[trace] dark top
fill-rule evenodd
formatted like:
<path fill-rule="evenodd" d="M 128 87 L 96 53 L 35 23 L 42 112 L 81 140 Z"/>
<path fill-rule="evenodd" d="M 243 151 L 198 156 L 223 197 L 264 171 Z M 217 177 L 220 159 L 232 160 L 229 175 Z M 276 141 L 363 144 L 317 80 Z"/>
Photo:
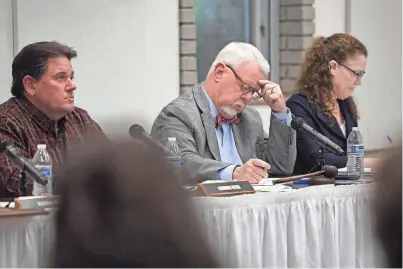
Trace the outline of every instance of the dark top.
<path fill-rule="evenodd" d="M 346 152 L 347 144 L 347 139 L 353 127 L 357 127 L 357 120 L 353 118 L 347 103 L 346 101 L 338 100 L 341 112 L 345 120 L 346 134 L 345 137 L 335 117 L 330 118 L 326 115 L 324 113 L 323 107 L 319 105 L 313 107 L 308 103 L 308 98 L 304 95 L 298 93 L 292 95 L 286 102 L 287 107 L 290 109 L 294 116 L 302 118 L 305 122 L 317 131 L 338 145 Z M 297 131 L 297 157 L 294 169 L 294 174 L 308 173 L 311 169 L 315 167 L 320 146 L 309 137 L 300 131 Z M 333 165 L 339 168 L 345 167 L 347 163 L 347 156 L 345 155 L 341 156 L 325 151 L 324 155 L 325 165 Z M 320 168 L 318 167 L 312 171 L 316 171 Z"/>

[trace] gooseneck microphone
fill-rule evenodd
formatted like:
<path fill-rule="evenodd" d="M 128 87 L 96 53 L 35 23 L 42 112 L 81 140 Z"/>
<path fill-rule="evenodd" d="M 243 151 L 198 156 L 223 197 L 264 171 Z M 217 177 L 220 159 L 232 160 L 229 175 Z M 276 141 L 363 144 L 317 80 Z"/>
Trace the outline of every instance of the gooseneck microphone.
<path fill-rule="evenodd" d="M 301 118 L 297 117 L 293 117 L 292 121 L 291 122 L 291 127 L 296 130 L 299 130 L 304 133 L 312 139 L 318 144 L 322 146 L 329 151 L 337 155 L 344 155 L 345 153 L 343 149 L 328 138 L 318 132 L 312 128 L 312 127 L 305 123 L 305 121 Z"/>
<path fill-rule="evenodd" d="M 19 153 L 17 148 L 13 145 L 11 141 L 7 140 L 1 140 L 0 143 L 0 152 L 4 154 L 7 158 L 17 166 L 23 171 L 24 171 L 32 177 L 34 181 L 44 186 L 48 183 L 48 180 L 30 163 L 28 159 L 23 156 Z"/>
<path fill-rule="evenodd" d="M 294 176 L 290 177 L 282 178 L 275 180 L 273 180 L 273 184 L 287 183 L 288 182 L 294 181 L 299 179 L 313 177 L 322 175 L 327 178 L 333 178 L 337 176 L 338 175 L 338 171 L 337 167 L 329 165 L 324 165 L 321 171 L 319 171 L 307 174 Z"/>
<path fill-rule="evenodd" d="M 137 139 L 142 139 L 161 149 L 164 153 L 170 156 L 174 153 L 170 151 L 157 140 L 152 137 L 145 131 L 143 127 L 137 124 L 133 124 L 129 129 L 129 133 L 132 138 Z"/>

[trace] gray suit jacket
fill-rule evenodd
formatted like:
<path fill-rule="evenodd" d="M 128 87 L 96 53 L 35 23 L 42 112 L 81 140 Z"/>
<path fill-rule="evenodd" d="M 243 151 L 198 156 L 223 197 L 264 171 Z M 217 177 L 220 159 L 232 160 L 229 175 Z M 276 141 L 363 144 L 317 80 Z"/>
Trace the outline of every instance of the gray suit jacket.
<path fill-rule="evenodd" d="M 193 181 L 188 183 L 200 182 L 206 180 L 218 180 L 218 171 L 230 165 L 220 161 L 220 155 L 215 128 L 215 122 L 209 109 L 208 100 L 201 85 L 197 84 L 190 93 L 182 95 L 163 108 L 153 124 L 151 135 L 155 138 L 165 143 L 168 137 L 176 137 L 181 152 L 183 167 L 189 171 Z M 296 155 L 296 133 L 292 128 L 281 123 L 275 116 L 271 115 L 270 132 L 269 136 L 264 132 L 261 118 L 259 112 L 251 107 L 247 106 L 239 115 L 240 124 L 232 125 L 233 135 L 238 152 L 243 163 L 255 156 L 271 164 L 270 175 L 290 175 L 293 171 Z"/>

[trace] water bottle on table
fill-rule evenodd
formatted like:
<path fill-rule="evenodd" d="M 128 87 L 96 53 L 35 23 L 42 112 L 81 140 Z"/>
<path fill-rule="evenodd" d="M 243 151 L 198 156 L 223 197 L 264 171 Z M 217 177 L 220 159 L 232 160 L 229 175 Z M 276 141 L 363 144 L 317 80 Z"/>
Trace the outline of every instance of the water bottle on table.
<path fill-rule="evenodd" d="M 52 186 L 52 161 L 50 156 L 46 149 L 46 144 L 40 144 L 37 146 L 37 150 L 32 160 L 31 161 L 32 163 L 41 173 L 48 181 L 48 184 L 44 186 L 40 184 L 38 184 L 35 180 L 33 183 L 33 192 L 32 192 L 34 196 L 49 195 L 51 195 L 53 191 Z"/>
<path fill-rule="evenodd" d="M 181 181 L 181 168 L 182 164 L 180 150 L 175 137 L 169 137 L 168 139 L 168 143 L 165 147 L 171 152 L 171 156 L 167 156 L 166 158 L 169 164 L 173 167 L 176 178 L 177 177 L 179 184 Z"/>
<path fill-rule="evenodd" d="M 364 174 L 364 143 L 363 138 L 357 126 L 353 128 L 347 140 L 347 172 L 348 176 L 356 179 L 360 179 Z"/>

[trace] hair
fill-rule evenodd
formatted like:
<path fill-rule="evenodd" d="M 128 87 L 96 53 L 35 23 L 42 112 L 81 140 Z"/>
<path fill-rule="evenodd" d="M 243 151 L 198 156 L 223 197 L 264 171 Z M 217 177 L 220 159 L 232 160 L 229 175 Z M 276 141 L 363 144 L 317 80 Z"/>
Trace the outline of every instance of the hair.
<path fill-rule="evenodd" d="M 366 46 L 353 36 L 346 34 L 337 33 L 326 38 L 322 36 L 315 38 L 305 54 L 301 67 L 301 71 L 297 80 L 294 92 L 298 92 L 307 96 L 310 104 L 314 108 L 318 105 L 323 106 L 324 112 L 331 120 L 334 103 L 333 104 L 332 93 L 333 88 L 332 77 L 328 63 L 332 60 L 342 63 L 358 54 L 362 54 L 367 58 L 368 54 Z M 346 101 L 350 110 L 354 118 L 358 120 L 358 114 L 357 107 L 351 95 Z"/>
<path fill-rule="evenodd" d="M 243 64 L 250 62 L 255 62 L 259 65 L 262 72 L 263 72 L 267 77 L 270 71 L 270 66 L 268 62 L 264 57 L 262 53 L 254 46 L 250 44 L 246 43 L 238 42 L 232 42 L 227 45 L 219 52 L 211 66 L 209 71 L 207 77 L 213 73 L 215 68 L 218 63 L 222 63 L 227 64 L 234 68 L 237 68 Z"/>
<path fill-rule="evenodd" d="M 112 142 L 101 145 L 94 145 L 85 149 L 80 149 L 70 156 L 61 172 L 61 198 L 56 227 L 56 251 L 53 263 L 54 267 L 90 267 L 94 268 L 107 267 L 213 267 L 217 266 L 201 236 L 197 220 L 192 211 L 191 202 L 177 182 L 174 173 L 166 163 L 160 150 L 151 145 L 146 146 L 133 140 L 129 142 Z"/>
<path fill-rule="evenodd" d="M 12 95 L 18 98 L 23 97 L 25 93 L 23 82 L 24 77 L 28 75 L 38 80 L 42 77 L 43 74 L 47 71 L 48 61 L 51 58 L 62 57 L 66 57 L 69 61 L 77 56 L 77 52 L 72 48 L 54 41 L 45 41 L 30 44 L 24 47 L 17 55 L 14 59 L 12 65 L 12 82 L 11 91 Z"/>
<path fill-rule="evenodd" d="M 388 265 L 385 267 L 394 268 L 402 268 L 402 146 L 400 144 L 389 153 L 387 158 L 384 160 L 383 165 L 376 177 L 375 199 L 373 201 L 373 207 L 375 214 L 375 220 L 377 233 L 386 255 Z"/>

